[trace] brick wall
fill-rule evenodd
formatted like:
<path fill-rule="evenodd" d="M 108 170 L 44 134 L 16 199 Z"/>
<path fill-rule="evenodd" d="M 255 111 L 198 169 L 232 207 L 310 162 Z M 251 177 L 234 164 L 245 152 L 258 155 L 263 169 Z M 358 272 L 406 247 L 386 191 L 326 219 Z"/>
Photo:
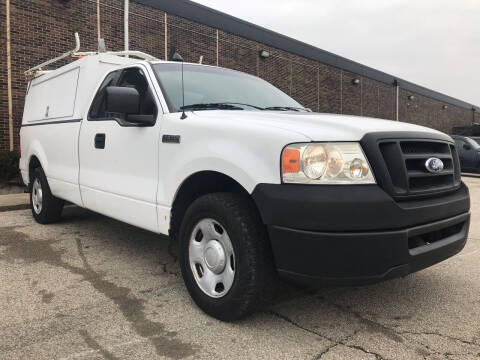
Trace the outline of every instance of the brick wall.
<path fill-rule="evenodd" d="M 11 4 L 11 36 L 12 86 L 14 129 L 14 140 L 15 148 L 18 148 L 19 140 L 19 133 L 24 103 L 24 97 L 27 83 L 23 72 L 31 67 L 74 47 L 73 32 L 78 31 L 83 42 L 83 48 L 93 50 L 96 46 L 96 19 L 95 14 L 96 6 L 94 2 L 86 1 L 67 2 L 63 1 L 27 1 L 13 0 Z M 8 136 L 0 138 L 0 149 L 4 150 L 8 149 Z M 114 19 L 123 13 L 111 13 L 110 8 L 105 7 L 105 11 L 110 10 L 108 18 Z M 113 28 L 105 34 L 107 39 L 115 39 Z M 0 122 L 8 124 L 7 118 L 1 117 Z M 104 25 L 108 30 L 113 24 L 109 22 Z M 118 28 L 123 35 L 122 25 Z M 6 62 L 2 60 L 2 66 Z"/>
<path fill-rule="evenodd" d="M 451 104 L 446 104 L 439 101 L 432 99 L 401 89 L 399 99 L 399 116 L 401 120 L 407 122 L 435 128 L 441 131 L 450 132 L 453 124 L 458 125 L 471 125 L 473 118 L 473 111 L 455 106 Z M 447 109 L 444 109 L 444 105 L 446 105 Z M 413 95 L 412 99 L 408 98 Z"/>
<path fill-rule="evenodd" d="M 270 47 L 260 43 L 167 13 L 167 43 L 165 43 L 165 12 L 132 2 L 130 7 L 130 48 L 147 52 L 161 59 L 165 59 L 165 51 L 174 46 L 186 61 L 197 62 L 203 55 L 203 63 L 217 65 L 242 71 L 262 77 L 292 96 L 299 102 L 315 111 L 369 116 L 390 119 L 396 119 L 396 87 L 340 69 Z M 96 20 L 96 0 L 37 0 L 33 1 L 11 0 L 12 68 L 12 79 L 15 147 L 18 147 L 26 81 L 23 73 L 26 69 L 55 56 L 73 47 L 73 32 L 79 32 L 82 43 L 82 51 L 95 50 L 97 29 Z M 480 113 L 448 104 L 416 94 L 412 100 L 408 100 L 409 92 L 401 88 L 399 100 L 399 120 L 424 125 L 448 132 L 453 125 L 469 125 L 474 118 L 480 123 Z M 101 36 L 105 39 L 108 50 L 123 50 L 123 0 L 101 0 Z M 8 150 L 8 119 L 5 18 L 5 1 L 0 3 L 1 30 L 0 35 L 0 150 Z M 270 52 L 270 57 L 264 59 L 259 57 L 259 52 L 262 48 Z M 360 84 L 354 84 L 352 79 L 360 79 Z"/>

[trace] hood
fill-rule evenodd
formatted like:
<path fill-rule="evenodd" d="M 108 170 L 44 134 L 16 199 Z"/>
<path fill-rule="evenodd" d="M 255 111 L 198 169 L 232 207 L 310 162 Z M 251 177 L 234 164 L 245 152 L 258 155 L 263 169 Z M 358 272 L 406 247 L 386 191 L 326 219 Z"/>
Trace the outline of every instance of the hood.
<path fill-rule="evenodd" d="M 372 132 L 384 132 L 401 131 L 424 132 L 431 134 L 442 134 L 441 132 L 421 126 L 402 122 L 357 116 L 333 114 L 304 112 L 257 111 L 210 110 L 206 111 L 196 111 L 195 115 L 201 118 L 208 118 L 211 120 L 217 120 L 227 127 L 229 122 L 243 123 L 247 126 L 256 126 L 273 127 L 301 134 L 313 141 L 358 141 L 366 134 Z"/>

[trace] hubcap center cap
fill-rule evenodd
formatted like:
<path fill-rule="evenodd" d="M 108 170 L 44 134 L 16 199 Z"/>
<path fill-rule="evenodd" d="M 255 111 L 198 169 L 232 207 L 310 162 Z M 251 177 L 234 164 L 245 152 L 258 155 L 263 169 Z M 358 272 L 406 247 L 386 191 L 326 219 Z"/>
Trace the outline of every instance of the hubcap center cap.
<path fill-rule="evenodd" d="M 205 263 L 210 270 L 215 273 L 220 273 L 224 270 L 226 261 L 226 257 L 224 248 L 219 241 L 215 240 L 210 240 L 205 247 L 204 253 L 204 257 Z"/>

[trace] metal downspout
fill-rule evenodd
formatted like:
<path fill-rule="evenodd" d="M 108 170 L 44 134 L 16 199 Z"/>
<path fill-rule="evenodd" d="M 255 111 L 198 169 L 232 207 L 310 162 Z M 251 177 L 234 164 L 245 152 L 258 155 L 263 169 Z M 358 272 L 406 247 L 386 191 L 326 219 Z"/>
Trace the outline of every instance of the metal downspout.
<path fill-rule="evenodd" d="M 396 87 L 396 121 L 399 121 L 399 92 L 400 88 L 398 83 L 395 79 L 394 84 Z"/>
<path fill-rule="evenodd" d="M 8 113 L 9 137 L 9 150 L 12 151 L 14 150 L 14 142 L 13 115 L 12 92 L 12 84 L 11 61 L 11 44 L 10 21 L 10 0 L 6 0 L 6 22 L 7 54 L 7 79 Z"/>
<path fill-rule="evenodd" d="M 124 3 L 124 45 L 127 59 L 129 56 L 128 52 L 129 50 L 129 0 L 125 0 Z"/>

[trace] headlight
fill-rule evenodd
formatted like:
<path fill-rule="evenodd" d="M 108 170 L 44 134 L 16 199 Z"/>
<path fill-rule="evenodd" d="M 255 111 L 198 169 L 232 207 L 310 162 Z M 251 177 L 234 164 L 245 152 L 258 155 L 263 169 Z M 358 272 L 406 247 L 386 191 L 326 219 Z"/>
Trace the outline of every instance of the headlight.
<path fill-rule="evenodd" d="M 341 142 L 335 143 L 306 143 L 292 144 L 285 147 L 282 153 L 282 180 L 286 183 L 319 184 L 372 184 L 376 182 L 370 167 L 360 145 L 355 142 Z"/>

